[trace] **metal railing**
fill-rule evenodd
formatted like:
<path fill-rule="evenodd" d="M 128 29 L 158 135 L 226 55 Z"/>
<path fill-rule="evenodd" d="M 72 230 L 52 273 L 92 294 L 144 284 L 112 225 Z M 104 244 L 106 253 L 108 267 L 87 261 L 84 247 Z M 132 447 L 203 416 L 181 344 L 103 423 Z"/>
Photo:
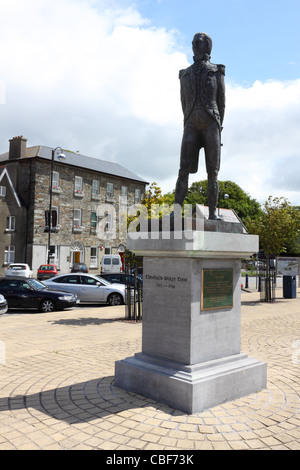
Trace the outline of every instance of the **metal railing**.
<path fill-rule="evenodd" d="M 258 290 L 260 293 L 260 301 L 271 302 L 275 301 L 276 276 L 275 269 L 270 268 L 270 266 L 267 266 L 267 260 L 261 260 L 259 264 L 258 276 Z"/>
<path fill-rule="evenodd" d="M 143 261 L 142 257 L 136 257 L 133 253 L 129 252 L 125 252 L 124 257 L 124 272 L 128 275 L 128 279 L 133 276 L 134 280 L 134 284 L 128 282 L 126 289 L 126 311 L 125 316 L 127 320 L 140 321 L 142 320 L 142 314 L 143 286 L 141 281 L 139 278 L 139 272 L 143 266 Z"/>

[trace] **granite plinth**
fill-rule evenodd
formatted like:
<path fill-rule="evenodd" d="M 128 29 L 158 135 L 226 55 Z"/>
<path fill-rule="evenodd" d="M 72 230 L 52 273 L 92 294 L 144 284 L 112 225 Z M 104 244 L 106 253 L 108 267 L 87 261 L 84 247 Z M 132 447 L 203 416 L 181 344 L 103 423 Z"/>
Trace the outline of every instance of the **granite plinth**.
<path fill-rule="evenodd" d="M 189 413 L 194 413 L 260 390 L 266 386 L 266 364 L 248 357 L 240 352 L 240 270 L 240 259 L 256 253 L 258 249 L 258 237 L 239 232 L 215 232 L 187 230 L 167 234 L 163 232 L 140 233 L 138 238 L 128 236 L 127 246 L 137 254 L 144 257 L 142 352 L 132 357 L 116 362 L 115 377 L 116 386 L 150 397 Z M 204 288 L 205 273 L 209 271 L 216 283 L 212 282 Z"/>
<path fill-rule="evenodd" d="M 151 398 L 189 414 L 196 413 L 235 399 L 254 393 L 266 387 L 266 369 L 265 364 L 244 354 L 241 354 L 188 366 L 139 353 L 132 357 L 116 362 L 115 385 L 122 388 Z"/>

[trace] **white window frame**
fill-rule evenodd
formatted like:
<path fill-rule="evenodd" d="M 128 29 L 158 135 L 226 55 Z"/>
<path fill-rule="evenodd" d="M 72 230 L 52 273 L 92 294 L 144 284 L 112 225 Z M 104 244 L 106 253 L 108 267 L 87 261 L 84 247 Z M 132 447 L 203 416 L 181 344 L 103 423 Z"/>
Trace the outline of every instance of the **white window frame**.
<path fill-rule="evenodd" d="M 53 262 L 53 264 L 55 264 L 58 268 L 60 265 L 60 246 L 58 245 L 51 245 L 50 248 L 50 258 Z M 54 251 L 53 249 L 54 247 Z"/>
<path fill-rule="evenodd" d="M 94 197 L 98 197 L 100 194 L 100 181 L 98 180 L 93 179 L 92 182 L 92 196 Z"/>
<path fill-rule="evenodd" d="M 121 189 L 121 197 L 125 197 L 123 198 L 127 197 L 128 193 L 128 187 L 126 186 L 122 186 Z"/>
<path fill-rule="evenodd" d="M 73 218 L 73 227 L 79 229 L 82 227 L 82 210 L 80 208 L 76 208 L 74 209 Z"/>
<path fill-rule="evenodd" d="M 60 191 L 60 177 L 59 172 L 55 171 L 53 171 L 52 176 L 52 190 L 57 192 Z"/>
<path fill-rule="evenodd" d="M 106 191 L 106 196 L 108 199 L 112 199 L 114 196 L 114 190 L 113 183 L 111 183 L 107 182 Z"/>
<path fill-rule="evenodd" d="M 74 189 L 74 194 L 81 195 L 83 194 L 83 181 L 82 177 L 78 176 L 75 176 Z"/>
<path fill-rule="evenodd" d="M 6 195 L 6 186 L 0 186 L 0 195 L 1 197 L 5 197 Z"/>
<path fill-rule="evenodd" d="M 90 256 L 90 267 L 98 267 L 98 248 L 96 247 L 91 247 Z"/>
<path fill-rule="evenodd" d="M 10 231 L 9 232 L 15 231 L 16 223 L 16 217 L 14 216 L 7 216 L 6 219 L 6 231 Z"/>
<path fill-rule="evenodd" d="M 11 245 L 7 246 L 5 246 L 4 257 L 4 264 L 8 265 L 12 263 L 14 263 L 15 259 L 15 246 Z"/>
<path fill-rule="evenodd" d="M 95 211 L 91 211 L 91 230 L 94 231 L 97 229 L 97 225 L 98 221 L 97 212 Z M 95 218 L 93 220 L 93 214 L 95 214 Z"/>
<path fill-rule="evenodd" d="M 141 189 L 136 188 L 135 190 L 134 197 L 134 202 L 136 203 L 140 203 L 141 201 Z"/>

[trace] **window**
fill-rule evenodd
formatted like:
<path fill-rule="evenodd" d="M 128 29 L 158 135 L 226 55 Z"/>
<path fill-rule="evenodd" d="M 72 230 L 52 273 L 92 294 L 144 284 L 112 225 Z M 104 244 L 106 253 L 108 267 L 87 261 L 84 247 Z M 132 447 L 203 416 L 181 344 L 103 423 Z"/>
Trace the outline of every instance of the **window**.
<path fill-rule="evenodd" d="M 111 254 L 112 249 L 110 248 L 112 247 L 105 247 L 104 254 Z"/>
<path fill-rule="evenodd" d="M 59 173 L 55 171 L 53 171 L 52 178 L 52 190 L 57 191 L 61 190 L 60 189 L 60 182 Z"/>
<path fill-rule="evenodd" d="M 6 195 L 6 187 L 4 186 L 0 186 L 0 196 L 5 197 Z"/>
<path fill-rule="evenodd" d="M 94 211 L 92 211 L 91 214 L 91 230 L 94 231 L 97 229 L 97 213 Z"/>
<path fill-rule="evenodd" d="M 74 217 L 73 224 L 74 228 L 81 228 L 82 222 L 82 218 L 81 209 L 74 209 Z"/>
<path fill-rule="evenodd" d="M 49 251 L 50 262 L 58 267 L 59 267 L 60 263 L 60 259 L 59 255 L 60 251 L 60 246 L 56 245 L 51 245 Z"/>
<path fill-rule="evenodd" d="M 121 189 L 121 197 L 127 197 L 128 191 L 128 190 L 127 186 L 122 186 Z"/>
<path fill-rule="evenodd" d="M 107 198 L 113 198 L 113 184 L 111 183 L 107 183 L 107 189 L 106 194 Z"/>
<path fill-rule="evenodd" d="M 135 200 L 134 198 L 135 203 L 137 203 L 141 202 L 141 190 L 139 189 L 135 189 Z"/>
<path fill-rule="evenodd" d="M 98 251 L 96 247 L 91 247 L 90 265 L 90 267 L 97 267 L 98 265 L 98 259 L 97 255 Z"/>
<path fill-rule="evenodd" d="M 75 177 L 75 188 L 74 190 L 75 194 L 82 194 L 83 192 L 83 186 L 82 177 L 76 176 Z"/>
<path fill-rule="evenodd" d="M 58 207 L 52 207 L 51 214 L 51 228 L 55 228 L 55 230 L 58 226 Z M 49 210 L 47 211 L 45 211 L 45 223 L 46 229 L 47 227 L 49 231 L 50 220 L 49 222 Z"/>
<path fill-rule="evenodd" d="M 100 195 L 100 184 L 99 180 L 93 180 L 92 183 L 92 196 L 96 197 Z"/>
<path fill-rule="evenodd" d="M 105 226 L 105 230 L 108 232 L 110 232 L 112 229 L 112 214 L 110 213 L 106 213 L 106 221 L 107 221 Z"/>
<path fill-rule="evenodd" d="M 7 216 L 6 219 L 6 231 L 15 231 L 15 216 Z"/>
<path fill-rule="evenodd" d="M 76 284 L 80 284 L 80 276 L 76 275 L 70 275 L 72 276 L 65 275 L 67 276 L 64 276 L 56 278 L 53 279 L 53 282 L 61 283 L 66 284 L 72 284 L 70 285 Z"/>
<path fill-rule="evenodd" d="M 10 245 L 5 247 L 4 258 L 4 263 L 7 264 L 14 263 L 15 257 L 15 247 Z"/>

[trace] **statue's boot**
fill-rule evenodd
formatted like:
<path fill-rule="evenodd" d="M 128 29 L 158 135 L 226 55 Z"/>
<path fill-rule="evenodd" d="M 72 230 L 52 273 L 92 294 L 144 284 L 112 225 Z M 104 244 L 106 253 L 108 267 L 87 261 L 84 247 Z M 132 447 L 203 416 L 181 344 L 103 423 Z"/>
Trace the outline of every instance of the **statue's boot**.
<path fill-rule="evenodd" d="M 208 185 L 207 192 L 209 211 L 209 219 L 212 220 L 222 220 L 220 219 L 222 218 L 217 215 L 217 207 L 219 191 L 219 187 L 217 177 L 214 175 L 208 175 Z"/>

